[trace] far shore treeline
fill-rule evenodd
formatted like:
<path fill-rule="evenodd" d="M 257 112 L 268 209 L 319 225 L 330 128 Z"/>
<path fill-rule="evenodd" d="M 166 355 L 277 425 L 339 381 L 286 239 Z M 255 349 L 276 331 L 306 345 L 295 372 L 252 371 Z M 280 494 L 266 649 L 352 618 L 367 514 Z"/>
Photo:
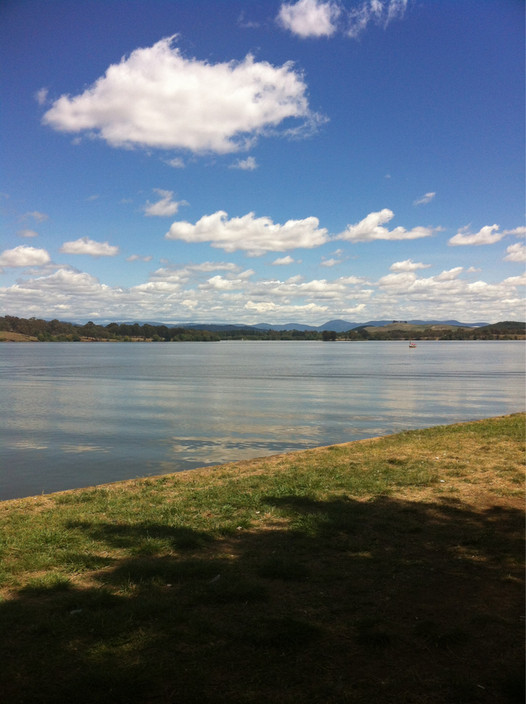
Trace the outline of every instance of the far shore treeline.
<path fill-rule="evenodd" d="M 83 324 L 33 318 L 27 319 L 8 315 L 0 318 L 0 341 L 39 341 L 43 342 L 108 341 L 138 341 L 159 342 L 241 340 L 312 340 L 335 341 L 396 340 L 523 340 L 526 336 L 526 322 L 506 321 L 474 328 L 442 323 L 430 324 L 418 324 L 395 322 L 381 326 L 364 325 L 342 332 L 327 330 L 276 330 L 236 325 L 211 325 L 209 330 L 204 325 L 183 327 L 179 326 L 113 322 L 106 325 L 98 325 L 91 321 Z"/>

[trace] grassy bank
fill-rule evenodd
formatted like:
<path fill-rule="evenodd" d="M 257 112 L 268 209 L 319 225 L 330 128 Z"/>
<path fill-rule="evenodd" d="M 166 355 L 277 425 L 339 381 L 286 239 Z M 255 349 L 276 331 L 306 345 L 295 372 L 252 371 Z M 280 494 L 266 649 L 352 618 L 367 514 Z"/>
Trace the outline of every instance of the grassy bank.
<path fill-rule="evenodd" d="M 523 701 L 523 582 L 524 414 L 403 433 L 394 436 L 96 488 L 0 503 L 0 661 L 2 702 L 227 703 L 359 702 L 433 704 Z"/>

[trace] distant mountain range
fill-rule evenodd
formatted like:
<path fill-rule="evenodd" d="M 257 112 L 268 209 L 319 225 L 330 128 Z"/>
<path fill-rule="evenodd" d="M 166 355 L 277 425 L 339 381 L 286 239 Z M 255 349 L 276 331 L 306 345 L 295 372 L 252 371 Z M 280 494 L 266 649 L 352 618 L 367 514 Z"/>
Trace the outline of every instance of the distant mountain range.
<path fill-rule="evenodd" d="M 382 327 L 397 322 L 401 322 L 419 325 L 435 325 L 439 324 L 473 328 L 488 325 L 484 322 L 470 323 L 462 323 L 455 320 L 438 321 L 410 320 L 398 321 L 390 320 L 382 320 L 362 322 L 352 322 L 338 319 L 336 320 L 331 320 L 319 326 L 311 326 L 294 323 L 290 323 L 283 325 L 271 325 L 264 323 L 253 326 L 259 329 L 284 330 L 297 330 L 328 331 L 343 332 L 360 327 Z"/>
<path fill-rule="evenodd" d="M 470 328 L 475 328 L 485 326 L 487 322 L 464 323 L 454 320 L 381 320 L 362 322 L 353 322 L 338 319 L 328 321 L 322 325 L 316 326 L 293 322 L 285 324 L 274 324 L 262 323 L 254 325 L 210 323 L 202 323 L 182 322 L 175 324 L 147 321 L 127 321 L 127 324 L 144 323 L 156 326 L 165 325 L 169 328 L 176 327 L 182 327 L 217 332 L 242 329 L 247 330 L 255 329 L 260 330 L 291 331 L 316 331 L 321 332 L 325 331 L 344 332 L 357 328 L 368 327 L 381 327 L 395 323 L 406 323 L 418 325 L 449 325 Z M 113 321 L 100 321 L 96 324 L 106 324 Z"/>

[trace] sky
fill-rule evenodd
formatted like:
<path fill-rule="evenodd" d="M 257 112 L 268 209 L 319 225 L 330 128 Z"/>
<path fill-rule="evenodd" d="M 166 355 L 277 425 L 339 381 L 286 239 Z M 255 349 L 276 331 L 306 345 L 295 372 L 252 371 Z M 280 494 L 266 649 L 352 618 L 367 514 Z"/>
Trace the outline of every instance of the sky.
<path fill-rule="evenodd" d="M 322 324 L 335 318 L 350 321 L 427 319 L 484 322 L 525 319 L 525 191 L 524 0 L 298 0 L 3 0 L 0 6 L 0 130 L 0 314 L 72 321 L 118 321 Z"/>

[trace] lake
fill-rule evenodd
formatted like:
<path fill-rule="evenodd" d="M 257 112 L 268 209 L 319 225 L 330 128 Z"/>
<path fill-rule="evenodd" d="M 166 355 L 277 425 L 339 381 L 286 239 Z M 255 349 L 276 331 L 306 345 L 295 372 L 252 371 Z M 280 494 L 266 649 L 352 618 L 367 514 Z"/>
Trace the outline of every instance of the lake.
<path fill-rule="evenodd" d="M 525 410 L 525 344 L 511 341 L 421 342 L 411 351 L 407 342 L 231 342 L 211 343 L 5 343 L 0 345 L 1 411 L 0 500 L 183 470 L 437 425 L 501 415 Z"/>

